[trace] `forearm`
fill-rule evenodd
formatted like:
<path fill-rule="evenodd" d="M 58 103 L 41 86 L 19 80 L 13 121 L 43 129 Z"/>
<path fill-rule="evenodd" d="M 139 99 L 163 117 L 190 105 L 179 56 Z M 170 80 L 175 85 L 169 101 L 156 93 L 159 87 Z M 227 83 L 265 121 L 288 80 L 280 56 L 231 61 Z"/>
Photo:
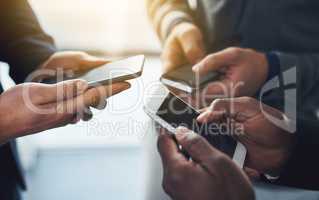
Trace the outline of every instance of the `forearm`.
<path fill-rule="evenodd" d="M 295 133 L 297 137 L 295 147 L 290 160 L 283 169 L 283 173 L 281 176 L 281 183 L 296 187 L 303 187 L 309 189 L 319 189 L 318 182 L 313 178 L 318 176 L 318 173 L 314 173 L 319 166 L 317 163 L 313 163 L 313 159 L 310 155 L 318 151 L 319 143 L 319 129 L 317 113 L 319 106 L 319 95 L 317 94 L 319 91 L 319 54 L 298 54 L 276 53 L 279 60 L 279 69 L 269 70 L 277 73 L 272 74 L 272 78 L 279 78 L 279 87 L 281 88 L 283 96 L 284 110 L 295 118 L 296 126 Z M 304 171 L 304 166 L 308 166 L 308 170 Z"/>
<path fill-rule="evenodd" d="M 24 0 L 11 0 L 9 1 L 5 1 L 1 3 L 0 14 L 1 17 L 0 22 L 2 29 L 0 35 L 0 50 L 1 60 L 6 62 L 11 66 L 10 74 L 17 83 L 23 82 L 27 75 L 40 65 L 50 56 L 56 51 L 53 40 L 51 37 L 44 33 L 39 24 L 28 2 Z"/>
<path fill-rule="evenodd" d="M 178 24 L 186 21 L 187 22 L 194 22 L 192 10 L 190 8 L 187 0 L 146 0 L 147 11 L 155 30 L 161 40 L 164 42 L 172 28 Z"/>

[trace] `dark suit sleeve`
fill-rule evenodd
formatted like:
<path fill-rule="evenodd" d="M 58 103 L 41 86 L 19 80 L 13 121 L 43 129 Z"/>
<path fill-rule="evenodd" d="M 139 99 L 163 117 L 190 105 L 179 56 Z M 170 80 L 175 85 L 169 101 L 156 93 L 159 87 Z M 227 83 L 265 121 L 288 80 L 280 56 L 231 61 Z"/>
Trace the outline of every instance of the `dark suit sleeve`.
<path fill-rule="evenodd" d="M 40 26 L 38 21 L 30 6 L 26 0 L 6 0 L 0 2 L 0 28 L 1 26 L 0 35 L 0 60 L 8 63 L 11 67 L 10 74 L 13 79 L 18 83 L 23 82 L 29 73 L 30 73 L 35 69 L 56 51 L 53 40 L 51 37 L 44 33 Z"/>
<path fill-rule="evenodd" d="M 308 54 L 298 55 L 279 53 L 278 55 L 280 62 L 280 72 L 279 76 L 281 80 L 279 86 L 284 89 L 284 102 L 291 101 L 289 102 L 296 101 L 292 105 L 296 106 L 296 133 L 297 138 L 295 147 L 291 159 L 284 168 L 279 182 L 285 185 L 310 189 L 319 190 L 319 162 L 317 158 L 319 151 L 319 121 L 318 116 L 319 112 L 319 54 Z M 297 93 L 295 97 L 289 95 L 287 91 L 292 89 L 295 88 Z M 293 108 L 288 106 L 285 110 L 286 112 Z"/>

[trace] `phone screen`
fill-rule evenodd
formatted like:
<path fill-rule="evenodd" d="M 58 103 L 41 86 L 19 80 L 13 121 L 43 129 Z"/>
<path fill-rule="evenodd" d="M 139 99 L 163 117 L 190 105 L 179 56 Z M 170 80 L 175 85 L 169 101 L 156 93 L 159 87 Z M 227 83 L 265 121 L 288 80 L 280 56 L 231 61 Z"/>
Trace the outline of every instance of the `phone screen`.
<path fill-rule="evenodd" d="M 167 122 L 169 122 L 175 129 L 179 126 L 183 126 L 193 130 L 194 125 L 198 124 L 197 123 L 196 119 L 199 115 L 199 113 L 185 103 L 180 99 L 173 95 L 170 92 L 163 102 L 157 112 L 157 115 L 163 119 Z"/>
<path fill-rule="evenodd" d="M 216 123 L 216 124 L 212 123 L 208 124 L 201 124 L 196 120 L 199 115 L 199 113 L 190 106 L 180 99 L 171 93 L 169 93 L 161 105 L 156 114 L 165 121 L 175 128 L 180 127 L 178 126 L 183 126 L 199 134 L 208 140 L 211 145 L 225 153 L 231 157 L 232 157 L 236 149 L 237 143 L 232 137 L 224 133 L 221 133 L 220 125 Z"/>

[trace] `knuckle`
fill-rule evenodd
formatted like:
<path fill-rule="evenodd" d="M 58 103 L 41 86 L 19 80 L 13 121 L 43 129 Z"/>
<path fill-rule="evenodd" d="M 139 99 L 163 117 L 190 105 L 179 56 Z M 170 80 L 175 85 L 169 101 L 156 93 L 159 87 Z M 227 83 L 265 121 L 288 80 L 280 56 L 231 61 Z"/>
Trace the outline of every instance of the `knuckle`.
<path fill-rule="evenodd" d="M 186 148 L 190 150 L 191 151 L 196 151 L 198 148 L 198 146 L 202 145 L 203 139 L 202 137 L 196 134 L 194 134 L 194 135 L 190 141 L 189 140 L 187 144 L 186 142 Z"/>
<path fill-rule="evenodd" d="M 23 93 L 25 93 L 22 95 L 28 95 L 29 98 L 33 101 L 37 102 L 41 102 L 46 100 L 48 95 L 47 94 L 48 90 L 47 92 L 44 87 L 40 86 L 35 86 L 37 85 L 30 84 L 29 86 L 23 87 L 22 88 L 23 90 L 26 89 Z"/>
<path fill-rule="evenodd" d="M 219 166 L 222 169 L 228 166 L 229 164 L 229 160 L 226 156 L 221 153 L 219 153 L 215 155 L 210 157 L 209 159 L 211 163 L 211 165 L 215 166 Z"/>
<path fill-rule="evenodd" d="M 242 55 L 243 51 L 244 50 L 238 47 L 229 47 L 227 50 L 232 56 L 234 59 L 238 58 Z"/>

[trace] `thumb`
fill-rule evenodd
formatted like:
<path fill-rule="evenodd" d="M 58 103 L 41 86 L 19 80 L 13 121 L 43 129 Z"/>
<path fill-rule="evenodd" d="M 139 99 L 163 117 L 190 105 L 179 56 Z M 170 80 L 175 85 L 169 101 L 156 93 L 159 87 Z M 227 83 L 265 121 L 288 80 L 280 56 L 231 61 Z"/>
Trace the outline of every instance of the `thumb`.
<path fill-rule="evenodd" d="M 241 97 L 237 98 L 233 98 L 217 99 L 213 101 L 209 108 L 202 112 L 196 120 L 202 123 L 206 123 L 221 119 L 222 118 L 231 118 L 235 120 L 236 122 L 241 123 L 245 122 L 247 119 L 253 117 L 255 112 L 257 112 L 250 106 L 255 103 L 255 99 L 248 97 Z"/>
<path fill-rule="evenodd" d="M 192 159 L 200 164 L 202 164 L 206 165 L 208 161 L 209 157 L 213 157 L 218 155 L 221 154 L 218 150 L 211 146 L 204 138 L 197 134 L 184 127 L 179 127 L 178 129 L 177 127 L 176 137 L 177 141 L 182 147 L 190 156 Z"/>
<path fill-rule="evenodd" d="M 196 73 L 203 74 L 207 73 L 211 71 L 219 71 L 223 69 L 224 67 L 228 67 L 233 63 L 236 58 L 236 54 L 234 53 L 233 53 L 232 49 L 228 49 L 206 56 L 203 60 L 193 67 L 193 71 Z"/>
<path fill-rule="evenodd" d="M 86 70 L 98 67 L 99 66 L 106 64 L 111 62 L 111 61 L 104 58 L 100 58 L 95 56 L 92 56 L 88 54 L 86 54 L 82 59 L 80 65 L 80 70 Z"/>
<path fill-rule="evenodd" d="M 88 89 L 88 84 L 85 80 L 77 79 L 73 80 L 65 81 L 52 85 L 43 88 L 42 91 L 39 91 L 39 94 L 41 94 L 41 100 L 39 100 L 43 103 L 49 103 L 61 101 L 67 99 L 69 99 L 82 94 Z"/>

